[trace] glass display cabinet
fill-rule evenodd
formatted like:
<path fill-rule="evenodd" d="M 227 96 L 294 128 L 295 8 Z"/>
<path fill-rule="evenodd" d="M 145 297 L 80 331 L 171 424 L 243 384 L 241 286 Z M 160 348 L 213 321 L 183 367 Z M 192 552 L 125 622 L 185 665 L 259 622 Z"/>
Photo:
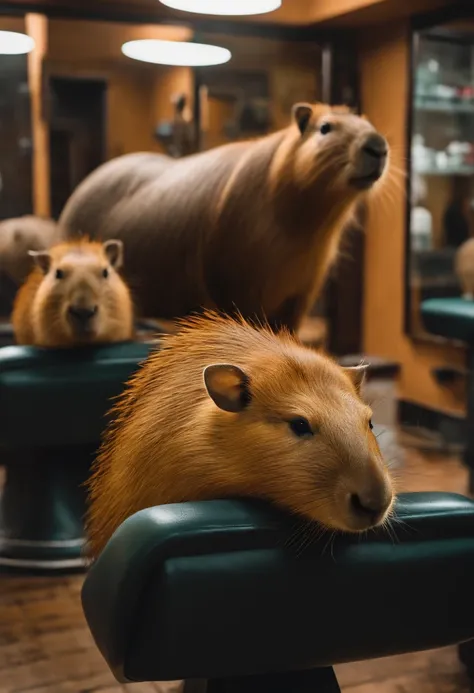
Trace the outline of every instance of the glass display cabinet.
<path fill-rule="evenodd" d="M 458 296 L 462 293 L 456 270 L 456 256 L 459 249 L 474 233 L 474 20 L 421 31 L 414 35 L 410 141 L 409 197 L 408 201 L 407 322 L 408 332 L 415 337 L 435 339 L 423 331 L 419 313 L 420 302 L 426 298 Z"/>

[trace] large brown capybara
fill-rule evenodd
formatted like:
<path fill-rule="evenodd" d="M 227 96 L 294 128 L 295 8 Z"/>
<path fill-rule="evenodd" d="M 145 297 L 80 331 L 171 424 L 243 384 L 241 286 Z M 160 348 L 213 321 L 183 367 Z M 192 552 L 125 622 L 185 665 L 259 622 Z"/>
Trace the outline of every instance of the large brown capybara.
<path fill-rule="evenodd" d="M 86 229 L 95 237 L 122 239 L 127 251 L 127 277 L 134 290 L 139 310 L 147 317 L 174 319 L 205 308 L 232 313 L 236 308 L 246 317 L 267 318 L 271 326 L 283 325 L 294 331 L 312 304 L 337 253 L 342 232 L 357 203 L 383 176 L 388 160 L 388 144 L 367 120 L 345 110 L 322 105 L 296 104 L 293 109 L 294 121 L 288 128 L 257 140 L 234 143 L 177 160 L 158 154 L 137 153 L 118 158 L 101 166 L 80 184 L 67 203 L 60 219 L 70 238 Z"/>
<path fill-rule="evenodd" d="M 302 345 L 285 329 L 276 335 L 267 327 L 257 329 L 242 320 L 209 314 L 185 320 L 176 334 L 164 336 L 162 348 L 150 356 L 118 400 L 89 482 L 90 502 L 87 523 L 90 556 L 96 557 L 119 525 L 139 509 L 169 503 L 237 496 L 250 496 L 265 499 L 331 529 L 358 533 L 386 521 L 393 501 L 392 481 L 371 428 L 371 410 L 359 396 L 366 366 L 343 368 L 326 356 Z"/>
<path fill-rule="evenodd" d="M 36 265 L 16 296 L 12 318 L 13 327 L 17 343 L 45 347 L 69 347 L 90 344 L 117 342 L 129 340 L 133 335 L 133 307 L 129 289 L 117 272 L 122 263 L 123 247 L 121 241 L 111 239 L 103 244 L 82 239 L 74 242 L 57 244 L 47 251 L 29 251 Z"/>

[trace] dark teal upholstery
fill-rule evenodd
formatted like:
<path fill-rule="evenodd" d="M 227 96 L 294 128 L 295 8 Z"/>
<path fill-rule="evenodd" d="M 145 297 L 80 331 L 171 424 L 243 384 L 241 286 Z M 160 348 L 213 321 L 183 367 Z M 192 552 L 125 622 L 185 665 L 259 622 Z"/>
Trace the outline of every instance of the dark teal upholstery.
<path fill-rule="evenodd" d="M 474 636 L 474 602 L 471 595 L 474 578 L 474 502 L 452 493 L 402 494 L 397 505 L 397 519 L 390 533 L 380 529 L 363 537 L 339 536 L 331 543 L 327 535 L 309 545 L 296 520 L 260 502 L 229 500 L 163 506 L 145 510 L 128 519 L 117 531 L 87 575 L 82 596 L 85 615 L 98 646 L 119 681 L 190 679 L 212 679 L 303 670 L 344 662 L 435 647 L 466 640 Z"/>
<path fill-rule="evenodd" d="M 474 343 L 474 301 L 467 300 L 462 298 L 438 298 L 424 301 L 421 305 L 421 313 L 423 322 L 426 330 L 436 335 L 469 343 Z"/>
<path fill-rule="evenodd" d="M 68 569 L 83 565 L 82 549 L 83 539 L 83 517 L 85 509 L 85 482 L 106 421 L 106 413 L 130 376 L 150 351 L 150 344 L 132 342 L 96 347 L 54 350 L 15 346 L 0 348 L 0 463 L 7 467 L 6 482 L 0 504 L 0 566 L 19 569 Z"/>
<path fill-rule="evenodd" d="M 111 399 L 121 392 L 124 383 L 140 361 L 148 355 L 150 348 L 149 344 L 131 342 L 91 348 L 74 349 L 40 349 L 32 347 L 11 346 L 0 349 L 0 446 L 14 448 L 30 448 L 97 443 L 104 426 L 104 416 Z"/>

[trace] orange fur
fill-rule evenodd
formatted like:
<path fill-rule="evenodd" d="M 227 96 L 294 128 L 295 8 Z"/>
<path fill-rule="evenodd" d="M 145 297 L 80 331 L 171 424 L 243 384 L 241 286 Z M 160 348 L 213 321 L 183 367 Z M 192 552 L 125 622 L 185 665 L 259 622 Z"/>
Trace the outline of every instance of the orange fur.
<path fill-rule="evenodd" d="M 303 136 L 295 123 L 284 130 L 253 141 L 234 143 L 176 160 L 160 155 L 138 153 L 121 157 L 103 165 L 82 182 L 66 204 L 61 220 L 71 238 L 85 228 L 91 229 L 94 237 L 123 239 L 127 252 L 127 277 L 133 286 L 141 312 L 156 318 L 175 319 L 205 308 L 231 312 L 237 308 L 248 318 L 266 318 L 273 324 L 296 330 L 321 289 L 329 267 L 336 257 L 342 232 L 357 203 L 367 193 L 352 184 L 366 135 L 376 132 L 368 121 L 341 109 L 319 104 L 312 107 L 312 116 Z M 334 131 L 326 138 L 319 133 L 318 127 L 326 119 Z"/>
<path fill-rule="evenodd" d="M 168 503 L 235 496 L 253 496 L 267 499 L 329 527 L 357 531 L 346 509 L 346 494 L 370 487 L 390 499 L 392 494 L 390 478 L 369 425 L 371 410 L 360 400 L 356 371 L 342 368 L 327 356 L 304 347 L 285 330 L 277 336 L 267 327 L 257 329 L 242 319 L 236 320 L 211 313 L 182 322 L 178 333 L 164 337 L 162 349 L 152 354 L 131 380 L 112 411 L 113 422 L 106 433 L 88 485 L 90 502 L 87 520 L 90 555 L 96 557 L 118 526 L 129 516 L 143 508 Z M 209 396 L 204 383 L 203 371 L 209 364 L 230 363 L 244 370 L 250 381 L 251 402 L 241 413 L 220 410 Z M 298 415 L 306 417 L 316 432 L 311 440 L 300 440 L 291 431 L 287 422 Z M 221 382 L 226 386 L 233 379 L 224 377 Z"/>
<path fill-rule="evenodd" d="M 472 238 L 466 241 L 457 249 L 454 264 L 455 272 L 460 282 L 463 294 L 465 298 L 472 300 L 474 299 L 474 239 Z"/>
<path fill-rule="evenodd" d="M 73 346 L 83 342 L 98 343 L 124 341 L 133 337 L 133 308 L 129 290 L 123 280 L 110 264 L 102 243 L 89 241 L 85 238 L 76 242 L 56 244 L 49 249 L 50 267 L 46 274 L 36 265 L 18 292 L 14 304 L 12 321 L 17 343 L 49 347 Z M 67 321 L 67 308 L 77 298 L 94 302 L 98 307 L 93 334 L 80 340 Z M 54 276 L 58 268 L 66 275 L 58 280 Z M 105 268 L 109 274 L 106 280 L 101 274 Z"/>

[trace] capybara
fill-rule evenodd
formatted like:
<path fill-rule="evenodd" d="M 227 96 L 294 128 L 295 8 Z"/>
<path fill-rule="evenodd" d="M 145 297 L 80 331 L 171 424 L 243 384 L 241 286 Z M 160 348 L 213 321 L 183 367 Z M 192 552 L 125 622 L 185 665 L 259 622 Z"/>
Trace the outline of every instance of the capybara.
<path fill-rule="evenodd" d="M 32 259 L 28 254 L 28 250 L 45 250 L 60 241 L 60 232 L 56 223 L 51 219 L 46 219 L 32 215 L 26 215 L 21 217 L 6 219 L 0 223 L 0 271 L 5 273 L 19 286 L 23 283 L 33 266 Z"/>
<path fill-rule="evenodd" d="M 35 267 L 19 291 L 15 300 L 12 321 L 17 343 L 47 347 L 66 347 L 87 344 L 125 341 L 133 337 L 133 306 L 129 290 L 118 271 L 122 263 L 123 251 L 122 241 L 111 239 L 102 244 L 82 239 L 74 242 L 57 244 L 47 251 L 30 251 Z"/>
<path fill-rule="evenodd" d="M 335 530 L 360 532 L 385 521 L 393 502 L 392 482 L 372 431 L 371 411 L 359 395 L 366 366 L 343 368 L 328 357 L 302 345 L 286 329 L 276 334 L 267 326 L 256 328 L 244 320 L 208 313 L 184 320 L 177 334 L 164 336 L 161 349 L 150 356 L 117 401 L 89 482 L 90 500 L 87 522 L 90 557 L 96 557 L 121 522 L 142 508 L 168 503 L 236 496 L 260 497 Z"/>
<path fill-rule="evenodd" d="M 239 313 L 248 318 L 267 319 L 272 327 L 284 326 L 295 331 L 317 295 L 338 249 L 342 231 L 358 203 L 382 176 L 387 167 L 388 144 L 367 120 L 342 109 L 324 105 L 296 104 L 293 109 L 293 123 L 286 129 L 252 141 L 233 143 L 176 160 L 159 154 L 136 153 L 117 158 L 99 167 L 77 187 L 65 206 L 60 219 L 69 239 L 86 228 L 94 237 L 122 239 L 127 252 L 127 278 L 135 290 L 138 310 L 147 317 L 174 319 L 205 309 Z"/>
<path fill-rule="evenodd" d="M 464 242 L 458 249 L 455 256 L 455 272 L 461 285 L 462 293 L 463 297 L 468 300 L 474 300 L 474 237 Z"/>

